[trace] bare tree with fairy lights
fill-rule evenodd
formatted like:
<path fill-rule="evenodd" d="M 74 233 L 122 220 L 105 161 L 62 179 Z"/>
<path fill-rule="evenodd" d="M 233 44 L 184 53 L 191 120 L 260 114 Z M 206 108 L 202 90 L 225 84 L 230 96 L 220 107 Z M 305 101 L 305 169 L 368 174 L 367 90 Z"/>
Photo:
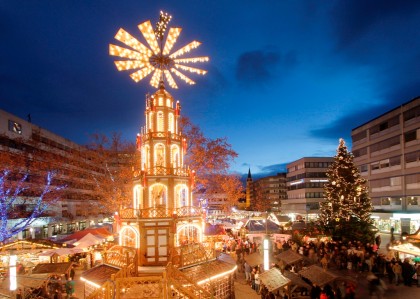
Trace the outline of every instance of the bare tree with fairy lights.
<path fill-rule="evenodd" d="M 370 230 L 372 224 L 371 213 L 373 208 L 368 193 L 367 181 L 361 177 L 359 170 L 354 164 L 353 155 L 347 148 L 343 139 L 340 138 L 336 156 L 333 163 L 327 171 L 328 182 L 324 185 L 325 201 L 320 205 L 319 224 L 320 228 L 333 236 L 347 240 L 358 240 L 371 241 L 374 235 Z"/>
<path fill-rule="evenodd" d="M 0 242 L 4 242 L 30 226 L 36 219 L 52 215 L 50 209 L 61 197 L 63 191 L 66 187 L 62 182 L 52 160 L 48 160 L 46 156 L 39 157 L 38 161 L 33 158 L 37 153 L 33 153 L 28 156 L 19 155 L 0 151 Z"/>

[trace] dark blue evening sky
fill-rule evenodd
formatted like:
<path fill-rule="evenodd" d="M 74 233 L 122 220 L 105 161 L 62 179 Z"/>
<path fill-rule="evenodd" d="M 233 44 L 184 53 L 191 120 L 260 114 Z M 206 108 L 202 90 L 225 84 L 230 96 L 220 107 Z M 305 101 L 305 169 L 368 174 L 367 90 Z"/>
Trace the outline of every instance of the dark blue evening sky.
<path fill-rule="evenodd" d="M 209 71 L 205 77 L 191 76 L 198 84 L 190 86 L 178 80 L 179 90 L 167 89 L 175 98 L 181 101 L 182 111 L 210 137 L 226 137 L 239 155 L 231 169 L 244 174 L 250 166 L 253 174 L 276 173 L 284 170 L 284 164 L 306 156 L 331 156 L 335 154 L 339 137 L 343 137 L 349 146 L 351 129 L 420 95 L 420 1 L 404 1 L 339 0 L 331 1 L 299 0 L 183 1 L 110 1 L 62 0 L 0 1 L 0 108 L 23 118 L 30 113 L 33 123 L 81 144 L 86 143 L 90 133 L 122 132 L 125 139 L 134 141 L 136 134 L 144 123 L 144 94 L 156 91 L 145 80 L 135 84 L 125 72 L 118 72 L 113 64 L 114 58 L 108 55 L 108 43 L 118 43 L 112 38 L 121 26 L 140 40 L 145 41 L 136 26 L 146 20 L 156 23 L 160 9 L 169 12 L 174 17 L 168 26 L 184 28 L 175 48 L 182 46 L 195 39 L 204 43 L 191 56 L 209 55 L 210 62 L 196 65 Z"/>

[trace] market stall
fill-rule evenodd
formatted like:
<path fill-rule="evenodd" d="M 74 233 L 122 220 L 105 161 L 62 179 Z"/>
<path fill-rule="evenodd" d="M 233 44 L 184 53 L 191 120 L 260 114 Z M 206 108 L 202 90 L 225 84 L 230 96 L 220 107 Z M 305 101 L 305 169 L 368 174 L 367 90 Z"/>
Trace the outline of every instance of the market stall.
<path fill-rule="evenodd" d="M 291 283 L 290 279 L 289 279 L 282 274 L 280 270 L 276 268 L 273 268 L 269 270 L 260 274 L 260 279 L 262 286 L 263 287 L 267 288 L 267 291 L 273 293 L 273 294 L 281 289 L 283 293 L 288 294 L 288 297 L 291 298 L 291 291 L 290 287 L 289 287 Z"/>
<path fill-rule="evenodd" d="M 420 248 L 411 243 L 405 243 L 393 246 L 392 246 L 388 249 L 398 252 L 400 259 L 403 259 L 408 258 L 413 260 L 417 258 L 417 259 L 420 258 Z"/>
<path fill-rule="evenodd" d="M 245 261 L 252 267 L 259 266 L 264 264 L 264 255 L 257 252 L 255 253 L 254 253 L 247 255 L 244 256 Z M 274 264 L 278 261 L 275 258 L 270 255 L 269 258 L 269 262 L 270 264 Z"/>
<path fill-rule="evenodd" d="M 32 271 L 32 274 L 46 274 L 62 276 L 68 277 L 70 275 L 70 271 L 74 263 L 70 262 L 66 262 L 64 263 L 41 263 L 35 266 Z"/>
<path fill-rule="evenodd" d="M 279 254 L 275 256 L 276 259 L 283 262 L 285 266 L 286 265 L 294 265 L 299 263 L 303 261 L 303 256 L 294 251 L 290 249 L 285 251 L 284 251 Z"/>
<path fill-rule="evenodd" d="M 298 272 L 299 275 L 307 279 L 313 283 L 321 287 L 327 284 L 331 284 L 333 282 L 337 279 L 337 276 L 331 272 L 327 270 L 325 270 L 321 267 L 316 265 L 312 265 L 312 266 L 306 268 Z"/>
<path fill-rule="evenodd" d="M 85 296 L 88 296 L 103 285 L 106 281 L 110 280 L 112 276 L 121 270 L 121 268 L 107 264 L 102 264 L 83 272 L 80 278 L 84 283 L 84 288 Z"/>

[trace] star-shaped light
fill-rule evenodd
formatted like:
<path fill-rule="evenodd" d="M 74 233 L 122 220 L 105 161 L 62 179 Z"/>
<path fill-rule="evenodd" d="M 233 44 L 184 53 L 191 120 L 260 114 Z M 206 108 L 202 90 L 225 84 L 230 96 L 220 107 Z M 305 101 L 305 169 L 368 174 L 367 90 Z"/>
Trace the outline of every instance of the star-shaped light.
<path fill-rule="evenodd" d="M 209 57 L 196 57 L 186 58 L 182 56 L 201 45 L 199 41 L 193 41 L 174 52 L 171 51 L 181 32 L 182 28 L 170 28 L 167 35 L 166 42 L 163 43 L 167 25 L 172 17 L 166 13 L 161 11 L 159 21 L 156 25 L 156 29 L 154 30 L 150 21 L 142 22 L 138 27 L 146 41 L 148 46 L 145 45 L 122 28 L 115 34 L 115 39 L 129 47 L 124 47 L 112 44 L 109 45 L 109 54 L 113 56 L 117 56 L 124 59 L 113 62 L 119 71 L 134 71 L 129 75 L 134 81 L 138 82 L 153 73 L 151 77 L 150 83 L 153 87 L 158 88 L 160 82 L 166 81 L 172 88 L 179 88 L 172 74 L 183 80 L 189 84 L 195 84 L 195 82 L 185 75 L 183 71 L 203 75 L 208 72 L 201 69 L 188 66 L 187 64 L 201 62 L 205 62 L 209 61 Z"/>

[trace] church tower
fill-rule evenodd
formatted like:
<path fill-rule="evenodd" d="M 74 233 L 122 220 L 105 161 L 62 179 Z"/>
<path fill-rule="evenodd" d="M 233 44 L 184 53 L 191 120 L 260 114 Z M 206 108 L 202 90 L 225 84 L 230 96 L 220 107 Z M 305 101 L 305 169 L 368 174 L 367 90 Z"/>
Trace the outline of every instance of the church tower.
<path fill-rule="evenodd" d="M 251 174 L 250 167 L 248 173 L 248 174 L 246 182 L 246 199 L 245 208 L 249 208 L 251 205 L 251 199 L 253 195 L 253 182 Z"/>

